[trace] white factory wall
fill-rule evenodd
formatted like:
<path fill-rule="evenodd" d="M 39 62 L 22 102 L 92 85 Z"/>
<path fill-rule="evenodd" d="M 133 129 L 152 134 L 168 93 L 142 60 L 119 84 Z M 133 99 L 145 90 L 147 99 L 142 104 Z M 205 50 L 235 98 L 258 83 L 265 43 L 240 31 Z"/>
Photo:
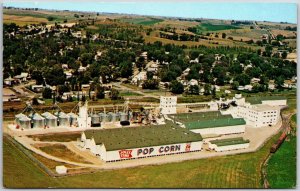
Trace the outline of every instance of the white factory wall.
<path fill-rule="evenodd" d="M 269 125 L 274 125 L 278 123 L 280 119 L 280 109 L 278 108 L 271 109 L 267 109 L 263 111 L 258 111 L 254 108 L 252 106 L 246 107 L 240 106 L 238 106 L 230 110 L 233 117 L 236 118 L 244 118 L 246 122 L 246 124 L 256 128 L 264 127 Z"/>
<path fill-rule="evenodd" d="M 156 156 L 170 154 L 181 153 L 183 152 L 200 151 L 202 148 L 203 141 L 196 142 L 186 143 L 182 143 L 174 144 L 149 147 L 137 148 L 119 150 L 111 151 L 106 151 L 105 145 L 103 144 L 96 145 L 94 139 L 86 139 L 84 133 L 83 133 L 81 137 L 81 141 L 82 141 L 80 144 L 83 148 L 91 150 L 89 151 L 95 155 L 99 155 L 100 158 L 105 161 L 115 161 L 128 159 L 139 158 L 143 158 L 152 156 Z M 187 147 L 190 146 L 189 148 Z"/>
<path fill-rule="evenodd" d="M 161 109 L 161 113 L 164 114 L 176 114 L 177 112 L 176 108 L 177 104 L 177 98 L 176 96 L 172 96 L 164 97 L 166 96 L 161 96 L 160 99 L 160 104 L 159 108 Z"/>
<path fill-rule="evenodd" d="M 233 150 L 244 149 L 249 147 L 249 143 L 239 144 L 232 145 L 220 146 L 215 145 L 217 144 L 213 144 L 209 142 L 208 143 L 209 148 L 218 152 L 227 151 Z"/>
<path fill-rule="evenodd" d="M 190 130 L 195 133 L 200 133 L 202 135 L 212 134 L 216 134 L 220 135 L 229 134 L 244 133 L 245 131 L 245 125 L 238 125 L 234 126 L 230 126 L 218 127 L 210 128 L 194 129 Z"/>
<path fill-rule="evenodd" d="M 153 156 L 172 154 L 185 152 L 198 151 L 202 149 L 202 145 L 203 143 L 204 142 L 200 141 L 198 142 L 186 143 L 182 143 L 166 145 L 157 146 L 140 148 L 128 149 L 112 151 L 107 151 L 106 154 L 106 159 L 105 159 L 101 157 L 104 161 L 111 161 L 128 159 L 139 158 L 143 158 Z M 186 148 L 190 143 L 190 151 L 186 150 Z M 174 149 L 174 151 L 171 151 L 172 146 Z M 124 156 L 122 158 L 121 154 L 122 155 Z"/>

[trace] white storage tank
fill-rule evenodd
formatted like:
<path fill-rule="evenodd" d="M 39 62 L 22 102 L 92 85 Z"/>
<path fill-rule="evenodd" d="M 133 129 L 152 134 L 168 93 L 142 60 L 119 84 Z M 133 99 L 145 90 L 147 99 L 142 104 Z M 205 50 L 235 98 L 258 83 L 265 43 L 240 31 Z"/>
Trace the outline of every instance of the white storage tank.
<path fill-rule="evenodd" d="M 63 112 L 59 111 L 61 112 L 56 112 L 55 114 L 58 118 L 58 122 L 59 126 L 64 127 L 69 127 L 70 125 L 69 121 L 69 117 Z"/>
<path fill-rule="evenodd" d="M 111 121 L 114 122 L 119 121 L 120 120 L 120 116 L 119 113 L 112 113 L 111 116 Z"/>
<path fill-rule="evenodd" d="M 31 121 L 33 124 L 33 128 L 44 128 L 45 126 L 45 120 L 42 116 L 37 113 L 34 113 L 32 116 L 32 121 Z"/>
<path fill-rule="evenodd" d="M 120 121 L 128 121 L 128 114 L 124 112 L 120 112 Z"/>
<path fill-rule="evenodd" d="M 19 124 L 17 124 L 21 127 L 19 128 L 27 129 L 31 129 L 31 119 L 26 116 L 22 116 L 24 117 L 20 117 L 18 120 Z"/>
<path fill-rule="evenodd" d="M 17 125 L 20 125 L 19 120 L 19 119 L 23 117 L 27 117 L 25 114 L 21 113 L 16 115 L 15 116 L 15 121 Z"/>
<path fill-rule="evenodd" d="M 91 123 L 93 127 L 98 126 L 100 126 L 100 116 L 97 114 L 93 114 L 91 117 Z"/>
<path fill-rule="evenodd" d="M 57 127 L 57 117 L 52 114 L 48 112 L 43 113 L 42 115 L 45 119 L 45 125 L 51 128 L 56 127 Z"/>
<path fill-rule="evenodd" d="M 110 116 L 108 115 L 109 114 L 103 113 L 101 117 L 102 120 L 100 121 L 105 122 L 109 122 L 110 120 Z"/>
<path fill-rule="evenodd" d="M 70 125 L 72 126 L 76 126 L 78 122 L 77 119 L 78 117 L 79 116 L 74 113 L 68 113 L 67 116 L 68 114 Z"/>

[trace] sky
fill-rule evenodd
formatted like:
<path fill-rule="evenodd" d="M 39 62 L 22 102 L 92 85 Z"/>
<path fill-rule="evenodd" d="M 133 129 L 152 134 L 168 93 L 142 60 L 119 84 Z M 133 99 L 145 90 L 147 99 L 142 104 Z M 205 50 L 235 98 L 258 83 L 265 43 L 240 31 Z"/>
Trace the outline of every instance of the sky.
<path fill-rule="evenodd" d="M 80 2 L 76 1 L 50 2 L 45 0 L 41 1 L 18 1 L 13 2 L 6 0 L 8 1 L 4 1 L 4 6 L 10 6 L 22 8 L 37 8 L 48 9 L 63 10 L 86 11 L 97 12 L 118 13 L 137 14 L 142 15 L 165 16 L 195 18 L 225 19 L 228 20 L 250 20 L 263 21 L 282 22 L 297 23 L 297 5 L 292 3 L 247 3 L 233 2 L 229 3 L 219 2 L 210 3 L 196 2 L 172 2 L 168 1 L 160 2 L 147 1 L 149 2 L 128 1 L 110 2 L 106 1 L 98 2 L 88 1 Z"/>

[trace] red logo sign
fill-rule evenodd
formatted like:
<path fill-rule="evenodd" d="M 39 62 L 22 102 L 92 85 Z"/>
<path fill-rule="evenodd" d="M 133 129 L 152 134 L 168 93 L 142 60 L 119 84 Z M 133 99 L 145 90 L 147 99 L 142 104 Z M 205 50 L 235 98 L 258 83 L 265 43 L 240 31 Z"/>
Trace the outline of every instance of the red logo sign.
<path fill-rule="evenodd" d="M 190 143 L 186 144 L 186 146 L 185 151 L 188 152 L 189 152 L 191 147 L 191 143 Z"/>
<path fill-rule="evenodd" d="M 132 150 L 120 150 L 119 153 L 120 158 L 131 158 L 132 157 L 131 152 L 132 154 Z"/>

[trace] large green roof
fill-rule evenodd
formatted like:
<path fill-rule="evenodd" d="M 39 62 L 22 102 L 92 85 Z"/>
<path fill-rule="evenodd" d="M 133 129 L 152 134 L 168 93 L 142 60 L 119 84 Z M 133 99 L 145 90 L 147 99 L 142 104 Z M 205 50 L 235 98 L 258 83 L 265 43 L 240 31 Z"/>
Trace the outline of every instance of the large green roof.
<path fill-rule="evenodd" d="M 185 113 L 170 115 L 170 118 L 183 123 L 187 122 L 198 121 L 202 121 L 214 119 L 223 119 L 232 118 L 232 116 L 230 115 L 222 115 L 220 111 L 210 111 L 208 112 L 199 112 L 189 113 Z"/>
<path fill-rule="evenodd" d="M 221 139 L 209 141 L 213 144 L 216 144 L 218 146 L 226 146 L 231 145 L 242 144 L 251 142 L 248 140 L 244 140 L 243 137 L 238 137 L 236 138 Z"/>
<path fill-rule="evenodd" d="M 93 137 L 97 145 L 103 143 L 105 146 L 107 151 L 118 150 L 123 149 L 138 148 L 154 146 L 173 144 L 191 142 L 201 141 L 202 139 L 200 134 L 189 131 L 188 129 L 182 128 L 173 123 L 169 122 L 165 125 L 148 126 L 134 127 L 130 127 L 111 129 L 87 130 L 84 132 L 87 138 Z"/>
<path fill-rule="evenodd" d="M 268 96 L 260 97 L 256 96 L 254 97 L 246 97 L 246 102 L 248 102 L 252 104 L 262 104 L 262 101 L 269 100 L 287 100 L 287 98 L 282 96 Z"/>
<path fill-rule="evenodd" d="M 242 118 L 220 118 L 222 119 L 217 118 L 215 119 L 214 119 L 198 121 L 189 122 L 185 123 L 185 127 L 188 129 L 196 129 L 213 128 L 227 126 L 243 125 L 246 124 L 245 120 Z"/>

